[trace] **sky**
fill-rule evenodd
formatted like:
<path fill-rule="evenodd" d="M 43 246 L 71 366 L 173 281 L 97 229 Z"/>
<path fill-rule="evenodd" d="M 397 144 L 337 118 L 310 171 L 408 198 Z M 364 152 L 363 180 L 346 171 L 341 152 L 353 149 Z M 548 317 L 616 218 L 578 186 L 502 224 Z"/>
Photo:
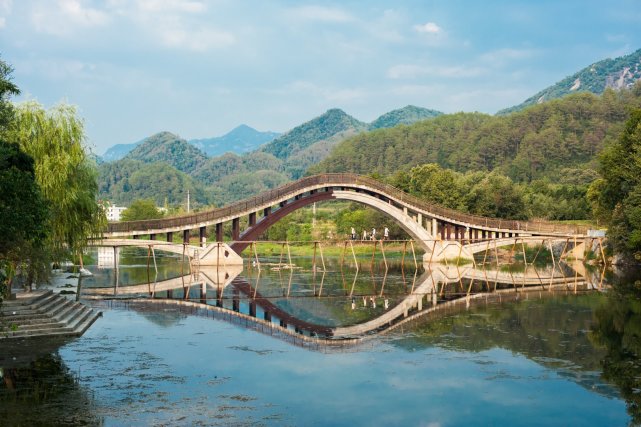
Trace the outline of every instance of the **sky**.
<path fill-rule="evenodd" d="M 478 111 L 491 114 L 520 102 L 542 89 L 598 60 L 624 55 L 641 48 L 641 0 L 519 1 L 395 0 L 342 1 L 144 0 L 0 0 L 0 59 L 14 67 L 13 80 L 23 92 L 15 101 L 35 99 L 47 107 L 63 102 L 76 105 L 85 123 L 88 143 L 98 155 L 114 144 L 135 142 L 160 131 L 170 131 L 187 139 L 220 136 L 243 123 L 262 131 L 286 131 L 335 107 L 367 123 L 385 112 L 411 104 L 445 112 Z"/>

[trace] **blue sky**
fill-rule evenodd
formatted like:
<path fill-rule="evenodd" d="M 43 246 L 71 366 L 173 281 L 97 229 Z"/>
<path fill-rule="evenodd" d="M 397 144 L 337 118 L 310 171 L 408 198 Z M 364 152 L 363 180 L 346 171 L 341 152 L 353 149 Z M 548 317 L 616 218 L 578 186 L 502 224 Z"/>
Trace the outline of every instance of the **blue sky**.
<path fill-rule="evenodd" d="M 478 111 L 490 113 L 515 104 L 593 62 L 630 53 L 641 48 L 641 2 L 635 0 L 583 1 L 351 1 L 329 2 L 283 1 L 114 0 L 98 1 L 69 0 L 0 0 L 0 57 L 14 67 L 14 80 L 24 93 L 16 100 L 34 98 L 49 107 L 62 100 L 77 105 L 86 125 L 89 142 L 99 154 L 113 144 L 133 142 L 165 129 L 188 139 L 222 135 L 242 122 L 260 130 L 285 131 L 336 106 L 363 121 L 371 121 L 384 112 L 411 104 L 447 112 Z"/>

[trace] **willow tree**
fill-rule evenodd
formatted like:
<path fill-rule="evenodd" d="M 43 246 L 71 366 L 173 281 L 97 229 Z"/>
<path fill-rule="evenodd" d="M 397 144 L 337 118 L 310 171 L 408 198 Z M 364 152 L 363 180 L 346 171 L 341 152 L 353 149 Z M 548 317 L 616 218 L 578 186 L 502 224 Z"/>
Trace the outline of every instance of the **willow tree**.
<path fill-rule="evenodd" d="M 65 104 L 61 104 L 47 110 L 37 102 L 29 101 L 16 106 L 11 128 L 12 140 L 17 142 L 24 151 L 33 158 L 36 180 L 49 207 L 49 235 L 47 249 L 53 258 L 59 260 L 68 255 L 79 255 L 90 237 L 98 237 L 106 223 L 104 212 L 95 201 L 98 189 L 96 171 L 85 147 L 84 122 L 78 117 L 75 107 Z"/>

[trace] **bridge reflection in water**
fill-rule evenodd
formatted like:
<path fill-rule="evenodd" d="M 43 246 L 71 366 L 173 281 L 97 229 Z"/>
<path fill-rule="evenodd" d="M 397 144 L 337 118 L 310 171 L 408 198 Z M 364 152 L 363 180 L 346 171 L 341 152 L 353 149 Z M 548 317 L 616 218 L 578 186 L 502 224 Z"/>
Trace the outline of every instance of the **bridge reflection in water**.
<path fill-rule="evenodd" d="M 407 264 L 401 259 L 392 257 L 379 262 L 363 260 L 345 264 L 343 257 L 317 259 L 308 257 L 289 259 L 284 264 L 282 257 L 256 257 L 241 266 L 190 266 L 174 261 L 174 271 L 190 271 L 171 278 L 151 270 L 148 258 L 146 266 L 142 263 L 137 266 L 148 273 L 141 283 L 121 285 L 117 273 L 109 283 L 98 280 L 83 289 L 83 298 L 103 300 L 100 304 L 125 307 L 143 311 L 172 310 L 224 320 L 300 345 L 321 350 L 346 348 L 366 341 L 372 337 L 402 328 L 410 323 L 468 308 L 473 305 L 513 299 L 539 297 L 566 292 L 577 293 L 605 289 L 603 271 L 589 271 L 583 263 L 556 262 L 540 265 L 525 262 L 520 264 L 478 263 L 464 265 L 428 264 Z"/>

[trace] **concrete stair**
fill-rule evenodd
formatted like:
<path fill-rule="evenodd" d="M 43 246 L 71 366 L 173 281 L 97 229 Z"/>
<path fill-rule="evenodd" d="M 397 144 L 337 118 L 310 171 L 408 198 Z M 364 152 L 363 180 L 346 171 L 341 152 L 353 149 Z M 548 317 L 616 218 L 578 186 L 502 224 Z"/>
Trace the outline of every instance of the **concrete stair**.
<path fill-rule="evenodd" d="M 0 340 L 16 338 L 54 337 L 69 337 L 82 335 L 102 313 L 91 308 L 79 302 L 72 301 L 49 290 L 47 291 L 19 294 L 15 300 L 4 301 L 0 307 Z"/>

